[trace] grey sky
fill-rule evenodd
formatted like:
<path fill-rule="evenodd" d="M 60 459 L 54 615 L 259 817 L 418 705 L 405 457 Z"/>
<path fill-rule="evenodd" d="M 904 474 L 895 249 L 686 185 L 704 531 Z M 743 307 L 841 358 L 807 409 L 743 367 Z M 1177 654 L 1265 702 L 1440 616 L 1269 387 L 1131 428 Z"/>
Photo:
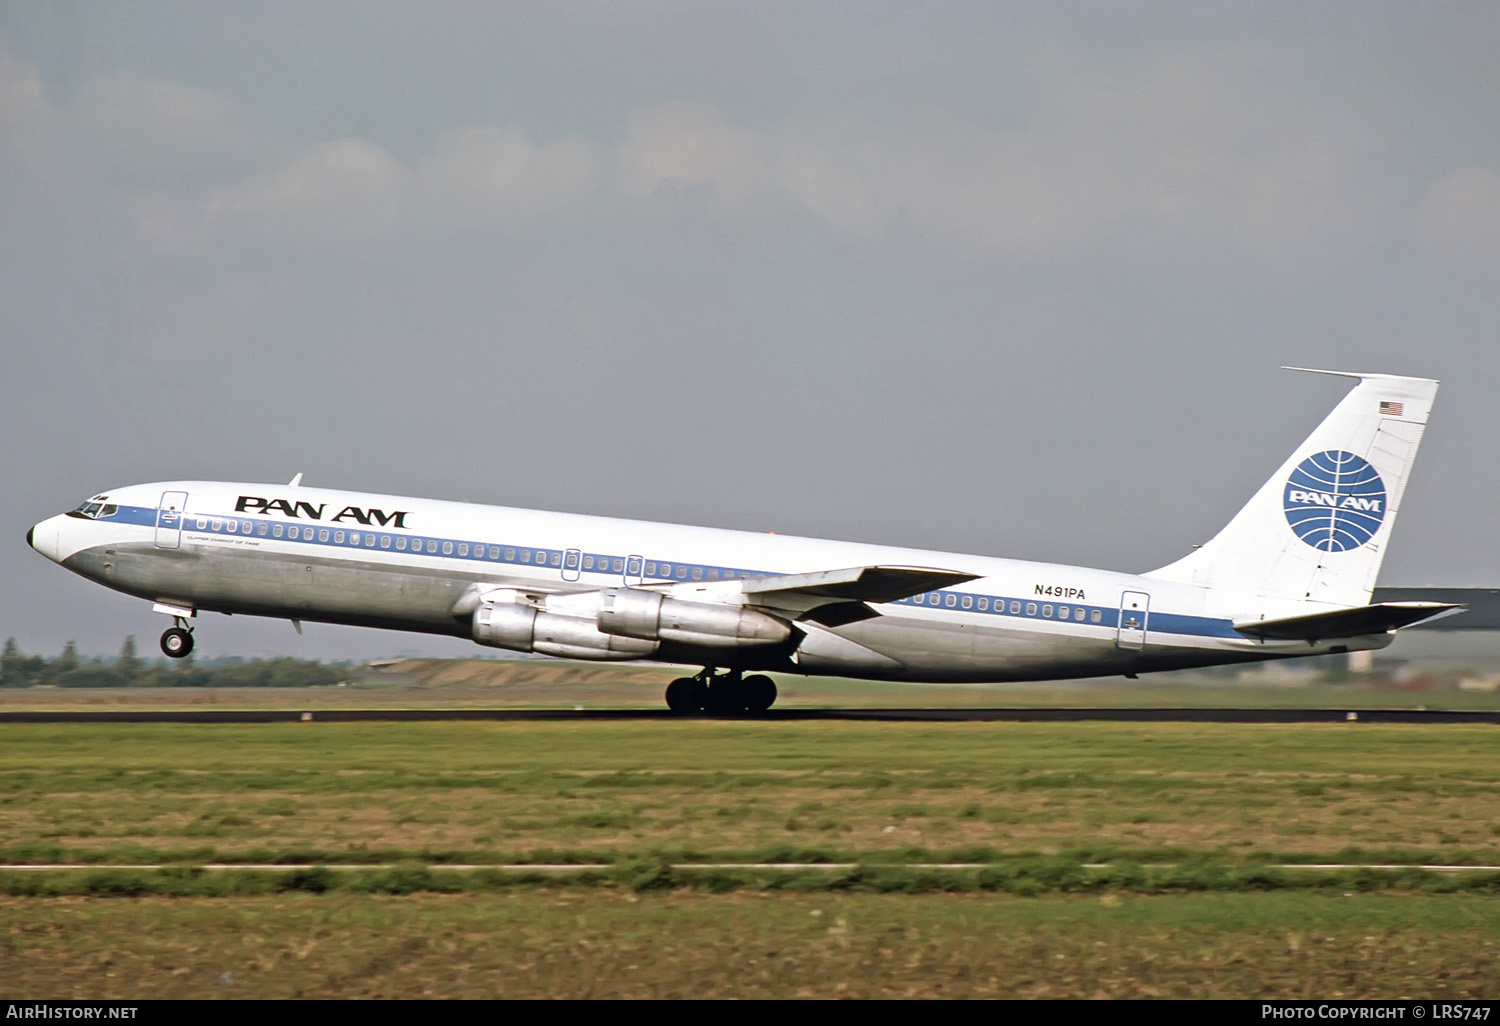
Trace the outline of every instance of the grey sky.
<path fill-rule="evenodd" d="M 127 631 L 148 640 L 166 624 L 145 606 L 66 574 L 24 547 L 27 526 L 111 485 L 179 477 L 283 481 L 299 470 L 318 484 L 1140 569 L 1166 563 L 1219 528 L 1341 394 L 1340 382 L 1278 372 L 1281 363 L 1430 375 L 1445 382 L 1381 580 L 1386 584 L 1500 583 L 1493 519 L 1500 455 L 1493 443 L 1500 291 L 1500 8 L 1494 4 L 714 3 L 0 3 L 0 481 L 0 629 L 33 650 L 113 651 Z M 362 656 L 410 648 L 463 653 L 460 643 L 209 616 L 200 623 L 200 651 Z"/>

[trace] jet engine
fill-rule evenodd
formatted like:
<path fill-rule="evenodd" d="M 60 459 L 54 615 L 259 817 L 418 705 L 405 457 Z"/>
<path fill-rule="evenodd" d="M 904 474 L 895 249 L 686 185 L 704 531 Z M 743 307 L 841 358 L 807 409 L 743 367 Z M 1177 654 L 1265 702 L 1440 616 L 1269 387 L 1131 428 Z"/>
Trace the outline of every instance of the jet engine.
<path fill-rule="evenodd" d="M 656 592 L 627 588 L 611 588 L 603 591 L 596 619 L 598 630 L 611 636 L 657 642 L 670 642 L 715 647 L 752 647 L 780 644 L 790 637 L 792 629 L 789 624 L 766 613 L 742 606 L 692 602 L 670 598 Z"/>
<path fill-rule="evenodd" d="M 480 644 L 524 652 L 533 652 L 559 657 L 594 660 L 626 660 L 648 657 L 659 647 L 659 642 L 601 633 L 590 619 L 544 612 L 531 605 L 510 601 L 486 600 L 479 601 L 473 615 L 472 637 Z"/>

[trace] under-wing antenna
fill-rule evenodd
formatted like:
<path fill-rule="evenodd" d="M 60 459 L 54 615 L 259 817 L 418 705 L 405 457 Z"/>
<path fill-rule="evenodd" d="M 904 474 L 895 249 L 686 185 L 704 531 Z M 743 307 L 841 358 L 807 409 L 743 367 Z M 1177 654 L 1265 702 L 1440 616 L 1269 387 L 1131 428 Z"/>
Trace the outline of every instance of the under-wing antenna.
<path fill-rule="evenodd" d="M 289 483 L 289 487 L 295 487 L 300 486 L 303 476 L 303 472 L 297 472 Z"/>

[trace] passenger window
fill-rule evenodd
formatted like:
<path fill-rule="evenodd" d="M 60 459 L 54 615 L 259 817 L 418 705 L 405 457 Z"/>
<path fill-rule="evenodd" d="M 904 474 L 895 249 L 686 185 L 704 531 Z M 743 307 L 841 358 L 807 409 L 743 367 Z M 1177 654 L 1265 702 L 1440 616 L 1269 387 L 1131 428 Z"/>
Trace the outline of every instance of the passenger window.
<path fill-rule="evenodd" d="M 672 577 L 672 568 L 670 564 L 664 563 L 661 565 L 660 576 L 665 577 Z"/>
<path fill-rule="evenodd" d="M 717 569 L 710 569 L 708 572 L 708 578 L 711 580 L 719 580 L 719 573 Z"/>
<path fill-rule="evenodd" d="M 272 535 L 276 538 L 280 539 L 283 535 L 283 525 L 277 524 L 272 527 Z"/>
<path fill-rule="evenodd" d="M 1101 611 L 1097 610 L 1092 611 L 1090 618 L 1092 623 L 1099 623 L 1101 620 Z"/>
<path fill-rule="evenodd" d="M 198 518 L 196 524 L 198 530 L 205 530 L 207 526 L 207 520 L 204 518 Z"/>
<path fill-rule="evenodd" d="M 692 576 L 694 580 L 702 580 L 703 576 L 703 569 L 700 567 L 694 567 L 692 571 Z"/>
<path fill-rule="evenodd" d="M 389 549 L 391 546 L 391 537 L 387 535 L 382 535 L 380 538 L 380 547 L 384 549 Z"/>
<path fill-rule="evenodd" d="M 1037 607 L 1035 603 L 1028 603 L 1026 606 L 1026 615 L 1031 616 L 1035 616 L 1037 612 Z"/>
<path fill-rule="evenodd" d="M 268 534 L 268 524 L 262 523 L 257 526 L 257 534 L 263 537 Z"/>
<path fill-rule="evenodd" d="M 469 552 L 469 545 L 466 543 L 460 543 L 458 547 L 458 556 L 467 556 Z"/>
<path fill-rule="evenodd" d="M 1062 619 L 1068 619 L 1070 615 L 1069 607 L 1061 606 L 1058 610 L 1058 616 Z"/>
<path fill-rule="evenodd" d="M 956 603 L 956 596 L 950 594 L 945 597 L 945 603 L 946 607 L 951 608 L 955 607 Z"/>
<path fill-rule="evenodd" d="M 531 555 L 530 550 L 521 550 L 521 561 L 524 563 L 530 563 Z"/>
<path fill-rule="evenodd" d="M 686 567 L 679 565 L 676 570 L 676 577 L 679 579 L 685 579 L 686 575 Z"/>
<path fill-rule="evenodd" d="M 539 564 L 545 565 L 546 559 L 546 553 L 542 550 L 536 550 L 536 562 Z"/>
<path fill-rule="evenodd" d="M 334 543 L 343 543 L 345 539 L 345 533 L 342 531 L 337 531 L 334 535 Z"/>
<path fill-rule="evenodd" d="M 396 540 L 396 547 L 398 551 L 404 551 L 407 547 L 407 539 L 404 537 L 398 536 Z"/>
<path fill-rule="evenodd" d="M 653 562 L 648 562 L 645 566 L 645 574 L 648 576 L 656 576 L 656 564 Z"/>
<path fill-rule="evenodd" d="M 442 553 L 445 555 L 451 555 L 453 552 L 453 542 L 442 542 Z"/>
<path fill-rule="evenodd" d="M 324 528 L 319 530 L 319 541 L 324 542 L 328 541 L 329 535 L 328 529 Z"/>
<path fill-rule="evenodd" d="M 288 537 L 295 540 L 299 538 L 300 530 L 298 526 L 293 525 L 288 528 Z"/>
<path fill-rule="evenodd" d="M 1011 601 L 1009 611 L 1013 614 L 1019 614 L 1021 610 L 1021 604 L 1017 601 Z"/>
<path fill-rule="evenodd" d="M 987 611 L 989 600 L 983 597 L 978 600 L 978 607 L 979 611 Z"/>
<path fill-rule="evenodd" d="M 617 558 L 614 559 L 612 568 L 614 572 L 618 573 L 623 571 L 624 567 L 623 559 Z"/>
<path fill-rule="evenodd" d="M 962 608 L 967 609 L 972 608 L 973 600 L 971 596 L 964 596 L 961 601 Z"/>
<path fill-rule="evenodd" d="M 499 548 L 495 546 L 491 546 L 489 549 L 489 558 L 496 561 L 499 557 Z"/>
<path fill-rule="evenodd" d="M 1074 617 L 1075 621 L 1083 621 L 1085 617 L 1085 610 L 1081 607 L 1075 608 Z"/>
<path fill-rule="evenodd" d="M 367 534 L 365 537 L 365 545 L 372 548 L 376 542 L 375 536 L 372 534 Z"/>
<path fill-rule="evenodd" d="M 504 558 L 508 561 L 514 561 L 515 557 L 515 550 L 512 548 L 506 548 Z"/>
<path fill-rule="evenodd" d="M 941 600 L 941 595 L 935 592 L 928 595 L 928 604 L 932 606 L 936 606 L 940 604 Z"/>
<path fill-rule="evenodd" d="M 1045 617 L 1051 617 L 1053 614 L 1053 607 L 1049 604 L 1047 604 L 1042 606 L 1042 615 Z"/>
<path fill-rule="evenodd" d="M 583 566 L 584 564 L 584 569 L 592 570 L 594 565 L 594 557 L 590 555 L 584 557 Z"/>

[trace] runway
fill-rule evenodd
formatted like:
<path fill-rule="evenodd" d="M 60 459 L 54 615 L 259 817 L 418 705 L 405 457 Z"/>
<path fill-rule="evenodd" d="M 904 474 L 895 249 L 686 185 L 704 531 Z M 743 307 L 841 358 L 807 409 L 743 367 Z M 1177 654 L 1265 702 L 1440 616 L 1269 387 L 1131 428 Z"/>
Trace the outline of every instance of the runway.
<path fill-rule="evenodd" d="M 522 709 L 382 709 L 244 710 L 0 711 L 0 723 L 153 723 L 244 724 L 295 722 L 558 721 L 587 722 L 638 720 L 664 721 L 680 719 L 690 722 L 720 719 L 755 720 L 765 722 L 818 721 L 960 722 L 1184 722 L 1249 724 L 1342 723 L 1405 724 L 1500 724 L 1500 710 L 1463 711 L 1394 709 L 1186 708 L 814 708 L 775 710 L 753 716 L 681 716 L 665 709 L 526 710 Z"/>

